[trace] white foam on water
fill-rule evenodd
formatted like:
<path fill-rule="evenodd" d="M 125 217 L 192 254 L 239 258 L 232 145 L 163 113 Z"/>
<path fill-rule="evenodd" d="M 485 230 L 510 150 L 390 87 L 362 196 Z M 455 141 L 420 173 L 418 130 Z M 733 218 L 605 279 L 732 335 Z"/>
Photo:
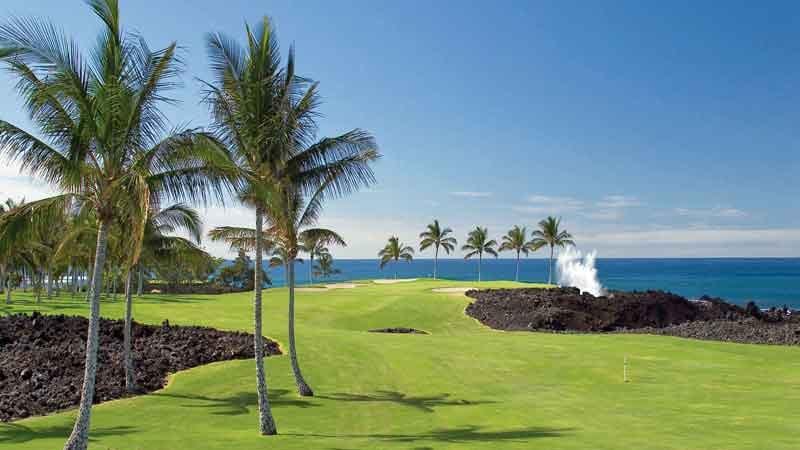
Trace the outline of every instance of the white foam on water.
<path fill-rule="evenodd" d="M 595 266 L 596 251 L 591 251 L 584 256 L 581 252 L 569 246 L 559 254 L 557 261 L 557 267 L 558 281 L 560 285 L 574 287 L 578 288 L 582 293 L 587 292 L 595 296 L 601 296 L 606 295 L 606 291 L 601 284 L 597 276 L 597 270 Z"/>

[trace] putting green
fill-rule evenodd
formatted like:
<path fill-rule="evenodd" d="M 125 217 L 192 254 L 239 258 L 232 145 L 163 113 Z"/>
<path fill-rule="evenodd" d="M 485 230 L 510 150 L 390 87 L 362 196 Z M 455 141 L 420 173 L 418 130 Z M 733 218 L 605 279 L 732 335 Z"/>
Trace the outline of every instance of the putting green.
<path fill-rule="evenodd" d="M 471 283 L 418 281 L 386 285 L 369 283 L 355 288 L 297 293 L 297 324 L 299 356 L 305 375 L 319 396 L 308 399 L 296 396 L 287 357 L 268 358 L 267 367 L 270 395 L 280 434 L 271 438 L 258 436 L 253 361 L 222 362 L 176 374 L 166 389 L 150 395 L 105 403 L 94 408 L 90 449 L 363 449 L 683 449 L 796 449 L 800 444 L 800 425 L 796 413 L 800 400 L 800 349 L 694 341 L 668 337 L 625 335 L 562 335 L 538 333 L 507 333 L 490 330 L 462 313 L 469 300 L 460 294 L 432 292 L 434 288 L 475 286 Z M 134 304 L 136 321 L 151 323 L 197 324 L 232 330 L 251 330 L 251 294 L 246 293 L 217 296 L 185 295 L 147 296 Z M 0 449 L 59 449 L 71 429 L 74 411 L 0 425 Z M 286 289 L 275 289 L 265 293 L 265 334 L 286 343 Z M 29 312 L 87 314 L 85 302 L 66 298 L 43 300 L 41 306 L 19 296 L 13 306 L 0 306 L 0 313 Z M 431 335 L 395 335 L 366 332 L 370 329 L 399 326 L 426 330 Z M 121 295 L 118 302 L 103 301 L 103 316 L 122 317 Z M 628 355 L 631 383 L 622 382 L 622 361 Z M 522 286 L 514 283 L 490 282 L 481 287 Z"/>

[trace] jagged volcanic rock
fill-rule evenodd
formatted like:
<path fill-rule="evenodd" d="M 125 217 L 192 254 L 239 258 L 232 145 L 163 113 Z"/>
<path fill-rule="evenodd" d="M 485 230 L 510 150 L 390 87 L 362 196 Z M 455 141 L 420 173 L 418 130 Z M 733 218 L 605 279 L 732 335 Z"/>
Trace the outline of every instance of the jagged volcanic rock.
<path fill-rule="evenodd" d="M 34 315 L 13 315 L 0 317 L 0 421 L 7 421 L 78 406 L 84 370 L 85 347 L 88 319 L 78 317 Z M 164 386 L 167 374 L 217 361 L 253 358 L 253 336 L 245 333 L 219 331 L 212 328 L 171 326 L 166 321 L 160 326 L 149 326 L 133 323 L 133 350 L 136 382 L 142 392 L 151 392 Z M 97 403 L 126 396 L 122 356 L 123 322 L 102 319 L 100 327 L 100 349 L 98 357 L 99 365 L 94 402 Z M 265 338 L 265 354 L 270 355 L 280 354 L 278 344 Z"/>
<path fill-rule="evenodd" d="M 697 301 L 690 301 L 683 297 L 663 291 L 629 292 L 613 292 L 607 296 L 597 297 L 574 288 L 562 288 L 546 289 L 533 288 L 529 289 L 493 289 L 467 292 L 466 295 L 477 300 L 467 307 L 466 313 L 492 328 L 506 330 L 537 330 L 591 332 L 625 331 L 751 343 L 797 344 L 800 339 L 800 314 L 779 310 L 763 312 L 750 303 L 746 309 L 730 304 L 719 298 L 703 297 Z"/>

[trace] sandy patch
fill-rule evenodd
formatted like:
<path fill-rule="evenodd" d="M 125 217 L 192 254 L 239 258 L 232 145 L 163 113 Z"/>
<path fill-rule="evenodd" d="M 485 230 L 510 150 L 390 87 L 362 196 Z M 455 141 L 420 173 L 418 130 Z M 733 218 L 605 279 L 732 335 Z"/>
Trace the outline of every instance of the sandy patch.
<path fill-rule="evenodd" d="M 474 290 L 478 288 L 472 287 L 448 287 L 446 288 L 438 288 L 432 289 L 433 292 L 440 293 L 456 293 L 461 294 L 465 293 L 470 290 Z"/>
<path fill-rule="evenodd" d="M 406 279 L 379 279 L 373 280 L 374 283 L 379 284 L 392 284 L 417 281 L 417 278 L 410 278 Z"/>
<path fill-rule="evenodd" d="M 337 283 L 333 284 L 327 284 L 322 287 L 301 287 L 295 288 L 295 291 L 300 292 L 325 292 L 330 290 L 339 289 L 352 289 L 357 287 L 359 285 L 352 283 Z"/>
<path fill-rule="evenodd" d="M 328 289 L 352 289 L 357 287 L 359 285 L 352 283 L 338 283 L 334 284 L 327 284 L 324 286 Z"/>

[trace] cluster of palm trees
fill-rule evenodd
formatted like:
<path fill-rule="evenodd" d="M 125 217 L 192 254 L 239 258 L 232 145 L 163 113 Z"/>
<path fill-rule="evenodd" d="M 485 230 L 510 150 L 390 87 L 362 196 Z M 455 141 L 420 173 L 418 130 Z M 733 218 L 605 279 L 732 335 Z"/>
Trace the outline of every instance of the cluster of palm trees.
<path fill-rule="evenodd" d="M 478 281 L 481 281 L 481 267 L 484 254 L 498 257 L 498 252 L 508 251 L 516 253 L 516 269 L 515 280 L 519 281 L 520 257 L 549 246 L 550 252 L 548 263 L 548 284 L 552 284 L 554 249 L 574 245 L 573 237 L 569 232 L 560 229 L 561 218 L 550 216 L 538 223 L 538 228 L 528 235 L 527 227 L 516 225 L 502 237 L 500 245 L 496 240 L 490 238 L 487 228 L 478 226 L 468 233 L 466 242 L 461 248 L 465 259 L 478 258 L 477 273 Z M 438 279 L 438 258 L 440 249 L 449 254 L 456 249 L 457 243 L 451 228 L 441 226 L 438 220 L 433 220 L 420 235 L 420 252 L 433 247 L 434 253 L 434 267 L 433 278 Z M 391 236 L 384 248 L 379 251 L 380 265 L 381 270 L 390 262 L 413 261 L 414 249 L 402 243 L 397 236 Z M 395 267 L 395 279 L 397 274 Z"/>
<path fill-rule="evenodd" d="M 43 268 L 57 279 L 59 263 L 87 271 L 89 315 L 84 379 L 77 419 L 64 449 L 87 449 L 99 345 L 100 301 L 106 270 L 122 272 L 126 295 L 126 347 L 130 356 L 131 297 L 133 274 L 138 271 L 140 281 L 147 258 L 176 246 L 191 248 L 191 240 L 169 241 L 167 234 L 181 229 L 199 240 L 200 219 L 187 205 L 238 202 L 255 210 L 254 228 L 216 228 L 210 238 L 228 242 L 232 247 L 252 249 L 255 254 L 254 340 L 260 433 L 267 435 L 278 433 L 268 399 L 263 359 L 262 316 L 262 267 L 265 254 L 286 267 L 289 287 L 290 356 L 299 394 L 313 395 L 300 371 L 294 346 L 294 264 L 299 252 L 307 251 L 320 261 L 331 259 L 324 247 L 345 242 L 330 230 L 314 228 L 326 200 L 348 194 L 375 182 L 371 164 L 380 156 L 373 136 L 358 129 L 333 137 L 317 140 L 318 84 L 296 74 L 293 49 L 283 64 L 275 31 L 268 17 L 246 30 L 246 45 L 220 33 L 209 34 L 206 39 L 212 79 L 203 82 L 203 99 L 212 114 L 208 128 L 173 129 L 169 124 L 161 107 L 174 102 L 169 92 L 177 86 L 183 69 L 175 42 L 160 50 L 151 50 L 140 35 L 122 31 L 118 0 L 86 0 L 103 25 L 95 48 L 85 53 L 57 27 L 37 19 L 15 18 L 0 26 L 0 61 L 16 80 L 16 88 L 37 131 L 33 133 L 0 119 L 0 151 L 6 158 L 19 163 L 22 170 L 52 185 L 60 194 L 13 207 L 0 217 L 0 258 L 5 267 Z M 52 245 L 40 254 L 64 258 L 28 263 L 19 252 L 26 246 Z M 126 380 L 134 387 L 131 360 L 126 359 Z M 52 233 L 63 228 L 63 236 Z"/>

